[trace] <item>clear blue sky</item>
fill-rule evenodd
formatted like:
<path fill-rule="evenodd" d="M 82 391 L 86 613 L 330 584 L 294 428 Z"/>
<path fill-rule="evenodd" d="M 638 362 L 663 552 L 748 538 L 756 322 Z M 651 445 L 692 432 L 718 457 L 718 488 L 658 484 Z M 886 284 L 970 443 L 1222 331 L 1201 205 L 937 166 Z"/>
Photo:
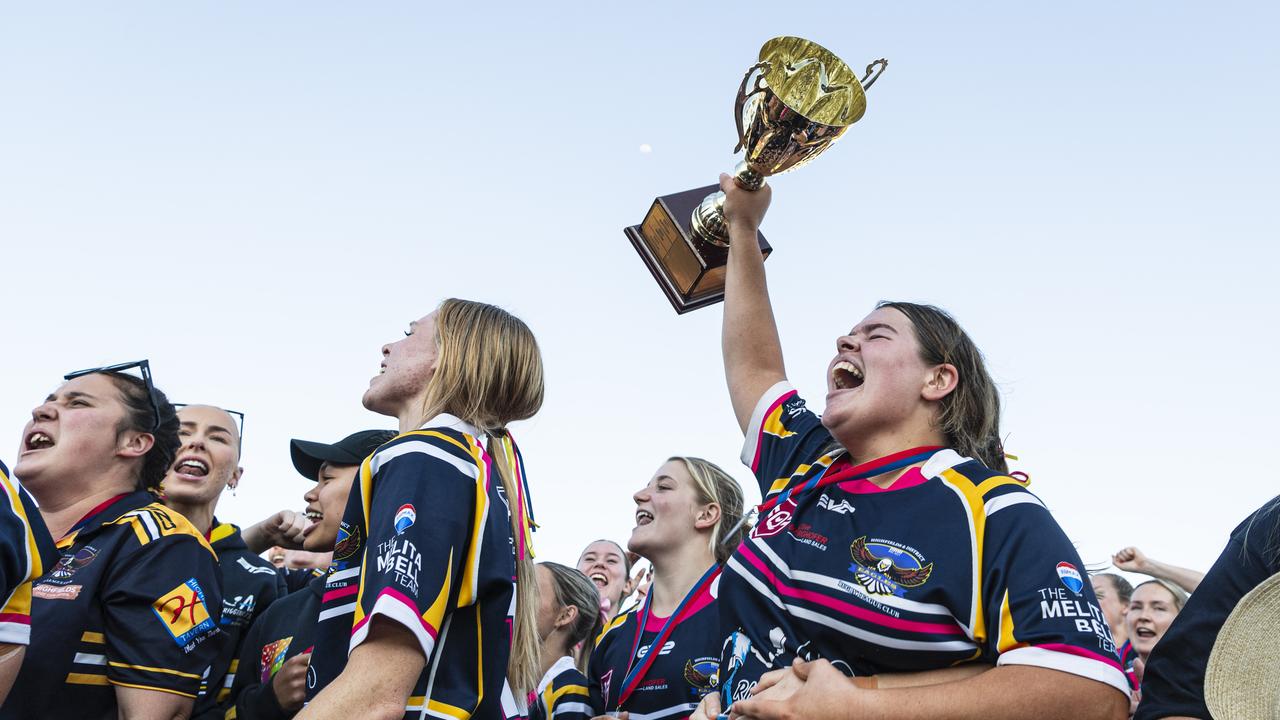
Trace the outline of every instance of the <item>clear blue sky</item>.
<path fill-rule="evenodd" d="M 632 524 L 630 495 L 669 454 L 698 454 L 720 462 L 749 484 L 720 372 L 717 308 L 676 317 L 620 232 L 641 219 L 653 197 L 709 183 L 733 165 L 732 95 L 763 40 L 785 33 L 814 38 L 856 66 L 889 57 L 864 118 L 826 155 L 798 172 L 774 178 L 774 206 L 763 228 L 777 250 L 768 265 L 792 381 L 819 404 L 833 340 L 883 298 L 931 301 L 953 310 L 984 350 L 1005 394 L 1007 443 L 1090 564 L 1130 542 L 1165 560 L 1206 568 L 1237 521 L 1280 488 L 1270 472 L 1276 392 L 1273 275 L 1277 263 L 1276 10 L 1265 3 L 830 3 L 823 7 L 776 3 L 369 3 L 7 3 L 0 15 L 0 255 L 6 301 L 0 307 L 6 350 L 0 374 L 0 456 L 11 464 L 26 414 L 70 369 L 146 356 L 174 400 L 222 404 L 248 413 L 244 485 L 219 514 L 241 524 L 298 501 L 307 486 L 288 462 L 289 437 L 334 440 L 358 428 L 392 425 L 358 403 L 384 341 L 452 294 L 499 303 L 527 319 L 545 348 L 549 389 L 543 413 L 520 429 L 543 531 L 536 538 L 542 557 L 569 560 L 595 536 L 624 539 Z"/>

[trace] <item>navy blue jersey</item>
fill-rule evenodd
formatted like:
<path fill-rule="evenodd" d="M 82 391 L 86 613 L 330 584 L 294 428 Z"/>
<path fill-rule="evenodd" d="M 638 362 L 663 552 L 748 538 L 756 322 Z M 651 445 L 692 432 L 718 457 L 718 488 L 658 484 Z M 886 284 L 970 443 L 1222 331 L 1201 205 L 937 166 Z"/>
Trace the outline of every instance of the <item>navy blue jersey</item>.
<path fill-rule="evenodd" d="M 507 497 L 476 428 L 444 414 L 423 426 L 428 429 L 406 433 L 382 446 L 364 462 L 346 506 L 323 599 L 308 681 L 309 702 L 342 672 L 350 651 L 366 639 L 373 616 L 402 625 L 417 639 L 427 663 L 408 702 L 405 717 L 422 715 L 497 720 L 515 713 L 503 709 L 503 696 L 512 699 L 505 682 L 514 612 L 515 551 Z"/>
<path fill-rule="evenodd" d="M 577 667 L 572 657 L 566 656 L 561 658 L 548 670 L 537 687 L 529 709 L 529 720 L 589 720 L 596 716 L 590 701 L 587 678 Z"/>
<path fill-rule="evenodd" d="M 286 590 L 286 594 L 296 592 L 309 586 L 312 580 L 318 577 L 324 577 L 327 572 L 323 570 L 308 568 L 278 568 L 277 572 Z"/>
<path fill-rule="evenodd" d="M 1244 595 L 1280 571 L 1280 498 L 1275 498 L 1247 518 L 1232 532 L 1224 550 L 1148 657 L 1142 682 L 1142 701 L 1134 716 L 1136 720 L 1150 720 L 1178 716 L 1210 718 L 1204 695 L 1204 681 L 1210 654 L 1223 624 Z"/>
<path fill-rule="evenodd" d="M 727 564 L 722 581 L 720 618 L 726 643 L 721 655 L 720 678 L 732 700 L 744 698 L 764 672 L 790 665 L 795 658 L 825 658 L 848 675 L 932 670 L 971 660 L 1038 666 L 1084 676 L 1128 692 L 1112 638 L 1074 548 L 1042 503 L 1021 482 L 947 449 L 939 451 L 884 490 L 865 479 L 833 484 L 788 499 L 765 514 Z M 848 463 L 818 418 L 786 383 L 779 383 L 762 398 L 751 419 L 742 459 L 752 468 L 766 499 Z"/>
<path fill-rule="evenodd" d="M 6 720 L 55 720 L 61 718 L 116 720 L 117 714 L 115 685 L 196 697 L 203 675 L 220 650 L 222 595 L 215 554 L 204 537 L 183 516 L 154 501 L 149 493 L 140 491 L 119 496 L 97 508 L 57 544 L 62 557 L 34 587 L 31 646 L 13 688 L 0 714 Z"/>
<path fill-rule="evenodd" d="M 225 720 L 286 720 L 296 714 L 282 709 L 271 681 L 288 659 L 312 650 L 316 625 L 325 585 L 324 575 L 314 578 L 303 590 L 290 594 L 271 605 L 253 624 L 244 638 L 232 693 L 233 705 L 226 713 Z"/>
<path fill-rule="evenodd" d="M 662 647 L 657 649 L 659 656 L 640 680 L 637 687 L 619 708 L 623 681 L 632 665 L 642 661 L 654 650 L 650 646 L 661 630 L 666 618 L 649 617 L 645 627 L 641 631 L 642 606 L 619 615 L 608 624 L 598 641 L 588 665 L 589 686 L 592 705 L 598 714 L 620 710 L 628 711 L 632 720 L 687 719 L 705 695 L 715 689 L 719 655 L 722 642 L 717 600 L 719 580 L 691 601 L 687 612 Z M 633 655 L 637 632 L 641 633 L 637 649 Z"/>
<path fill-rule="evenodd" d="M 17 481 L 10 478 L 7 468 L 0 462 L 0 520 L 0 643 L 26 646 L 30 643 L 32 591 L 33 583 L 57 562 L 59 555 L 52 539 L 34 502 Z"/>
<path fill-rule="evenodd" d="M 208 539 L 218 558 L 219 573 L 222 581 L 223 603 L 219 626 L 224 636 L 219 653 L 201 686 L 192 717 L 198 720 L 222 720 L 226 710 L 231 706 L 230 696 L 238 666 L 241 642 L 250 625 L 265 609 L 286 592 L 283 580 L 272 565 L 249 550 L 236 526 L 218 522 L 215 517 Z"/>

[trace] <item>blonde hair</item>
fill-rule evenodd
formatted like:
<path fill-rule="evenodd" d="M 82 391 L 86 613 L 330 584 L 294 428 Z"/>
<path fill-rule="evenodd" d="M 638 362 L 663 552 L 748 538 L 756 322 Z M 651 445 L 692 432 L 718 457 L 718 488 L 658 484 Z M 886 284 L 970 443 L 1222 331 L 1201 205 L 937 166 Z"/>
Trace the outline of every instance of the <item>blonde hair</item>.
<path fill-rule="evenodd" d="M 516 487 L 517 470 L 500 444 L 509 423 L 531 417 L 540 409 L 544 395 L 543 364 L 535 337 L 524 322 L 496 306 L 452 298 L 442 301 L 436 312 L 437 369 L 428 383 L 423 412 L 424 421 L 442 413 L 452 414 L 489 435 L 485 448 L 500 477 L 510 511 L 513 535 L 522 532 L 521 488 Z M 517 698 L 534 689 L 539 681 L 539 643 L 537 632 L 538 585 L 530 553 L 526 550 L 516 560 L 515 614 L 507 678 Z M 522 539 L 516 539 L 516 548 L 525 548 Z"/>
<path fill-rule="evenodd" d="M 720 518 L 713 528 L 709 542 L 709 548 L 719 563 L 725 562 L 742 541 L 749 528 L 743 520 L 744 497 L 741 487 L 736 480 L 716 464 L 701 458 L 682 456 L 673 456 L 667 461 L 680 461 L 691 476 L 699 502 L 705 504 L 714 503 L 720 507 Z"/>
<path fill-rule="evenodd" d="M 596 585 L 581 572 L 576 569 L 552 562 L 539 563 L 550 572 L 556 608 L 562 608 L 572 606 L 577 609 L 576 618 L 569 630 L 568 643 L 570 649 L 589 640 L 596 638 L 603 630 L 604 618 L 600 605 L 600 596 Z M 586 673 L 590 652 L 589 651 L 577 654 L 576 665 L 581 672 Z"/>
<path fill-rule="evenodd" d="M 1161 586 L 1169 592 L 1172 596 L 1175 609 L 1180 613 L 1189 597 L 1188 593 L 1181 587 L 1169 581 L 1154 578 L 1138 584 L 1132 589 L 1135 593 L 1140 588 L 1146 585 L 1157 584 Z"/>

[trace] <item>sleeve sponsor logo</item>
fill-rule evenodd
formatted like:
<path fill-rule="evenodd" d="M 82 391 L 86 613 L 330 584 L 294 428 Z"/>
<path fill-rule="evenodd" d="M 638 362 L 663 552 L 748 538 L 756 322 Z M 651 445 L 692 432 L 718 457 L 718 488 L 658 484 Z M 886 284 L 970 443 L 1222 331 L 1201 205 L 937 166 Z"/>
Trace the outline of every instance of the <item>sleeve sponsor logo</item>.
<path fill-rule="evenodd" d="M 1108 654 L 1119 654 L 1100 608 L 1094 603 L 1072 597 L 1060 587 L 1039 589 L 1041 620 L 1065 620 L 1074 624 L 1074 630 L 1078 633 L 1095 636 L 1098 649 Z"/>
<path fill-rule="evenodd" d="M 397 535 L 403 534 L 406 531 L 413 525 L 416 519 L 416 510 L 412 504 L 405 504 L 399 507 L 394 517 L 394 525 Z"/>
<path fill-rule="evenodd" d="M 262 649 L 260 661 L 260 680 L 263 685 L 268 683 L 284 664 L 287 652 L 293 638 L 290 636 L 265 645 Z"/>
<path fill-rule="evenodd" d="M 239 557 L 236 562 L 242 569 L 251 574 L 258 574 L 273 575 L 277 573 L 276 569 L 272 567 L 264 567 L 252 564 L 245 557 Z"/>
<path fill-rule="evenodd" d="M 926 563 L 922 555 L 910 547 L 884 539 L 868 539 L 864 536 L 853 541 L 850 550 L 854 562 L 848 568 L 854 575 L 854 580 L 872 594 L 904 596 L 906 588 L 913 588 L 925 584 L 931 576 L 934 563 Z"/>
<path fill-rule="evenodd" d="M 334 564 L 340 569 L 345 569 L 347 561 L 360 552 L 363 546 L 363 538 L 359 527 L 350 525 L 344 520 L 339 528 L 333 553 Z"/>
<path fill-rule="evenodd" d="M 418 575 L 422 568 L 423 562 L 422 556 L 413 543 L 406 539 L 394 538 L 387 542 L 381 543 L 377 546 L 378 552 L 376 560 L 377 572 L 391 575 L 396 583 L 405 589 L 411 596 L 416 596 L 418 591 Z"/>
<path fill-rule="evenodd" d="M 83 585 L 57 585 L 35 584 L 32 591 L 34 597 L 46 600 L 73 600 L 77 599 L 82 589 Z"/>
<path fill-rule="evenodd" d="M 204 593 L 198 581 L 194 578 L 190 578 L 153 602 L 153 612 L 178 645 L 194 647 L 193 641 L 203 634 L 216 630 L 215 626 L 207 610 Z"/>
<path fill-rule="evenodd" d="M 1082 576 L 1078 569 L 1072 564 L 1065 562 L 1059 562 L 1056 567 L 1056 572 L 1062 583 L 1076 595 L 1080 595 L 1084 585 Z"/>

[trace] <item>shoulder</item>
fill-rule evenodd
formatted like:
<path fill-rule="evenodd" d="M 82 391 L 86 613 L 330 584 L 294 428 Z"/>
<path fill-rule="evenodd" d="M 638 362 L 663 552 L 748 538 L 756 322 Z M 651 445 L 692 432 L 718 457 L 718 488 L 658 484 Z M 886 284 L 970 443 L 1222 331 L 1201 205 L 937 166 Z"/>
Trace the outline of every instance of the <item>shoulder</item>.
<path fill-rule="evenodd" d="M 366 462 L 370 472 L 375 475 L 389 467 L 404 467 L 423 466 L 444 463 L 474 478 L 481 462 L 480 448 L 475 439 L 470 436 L 452 429 L 434 428 L 404 433 L 378 448 Z"/>
<path fill-rule="evenodd" d="M 140 547 L 152 546 L 165 547 L 194 543 L 206 550 L 210 557 L 216 559 L 216 554 L 203 534 L 195 528 L 185 516 L 158 503 L 157 501 L 136 509 L 131 510 L 104 524 L 123 527 L 132 530 L 132 536 Z"/>
<path fill-rule="evenodd" d="M 987 515 L 1008 505 L 1027 504 L 1044 507 L 1037 497 L 1029 491 L 1027 481 L 1011 475 L 992 470 L 977 460 L 961 456 L 951 450 L 943 450 L 936 454 L 921 471 L 928 477 L 937 477 L 960 493 L 969 501 L 981 503 Z"/>
<path fill-rule="evenodd" d="M 568 689 L 576 690 L 585 693 L 588 680 L 584 674 L 575 666 L 571 665 L 560 672 L 552 679 L 552 686 L 555 690 Z"/>
<path fill-rule="evenodd" d="M 603 629 L 596 639 L 595 644 L 597 648 L 603 647 L 607 642 L 611 642 L 613 638 L 619 636 L 618 629 L 628 624 L 629 620 L 638 615 L 638 607 L 621 613 L 606 623 Z"/>

